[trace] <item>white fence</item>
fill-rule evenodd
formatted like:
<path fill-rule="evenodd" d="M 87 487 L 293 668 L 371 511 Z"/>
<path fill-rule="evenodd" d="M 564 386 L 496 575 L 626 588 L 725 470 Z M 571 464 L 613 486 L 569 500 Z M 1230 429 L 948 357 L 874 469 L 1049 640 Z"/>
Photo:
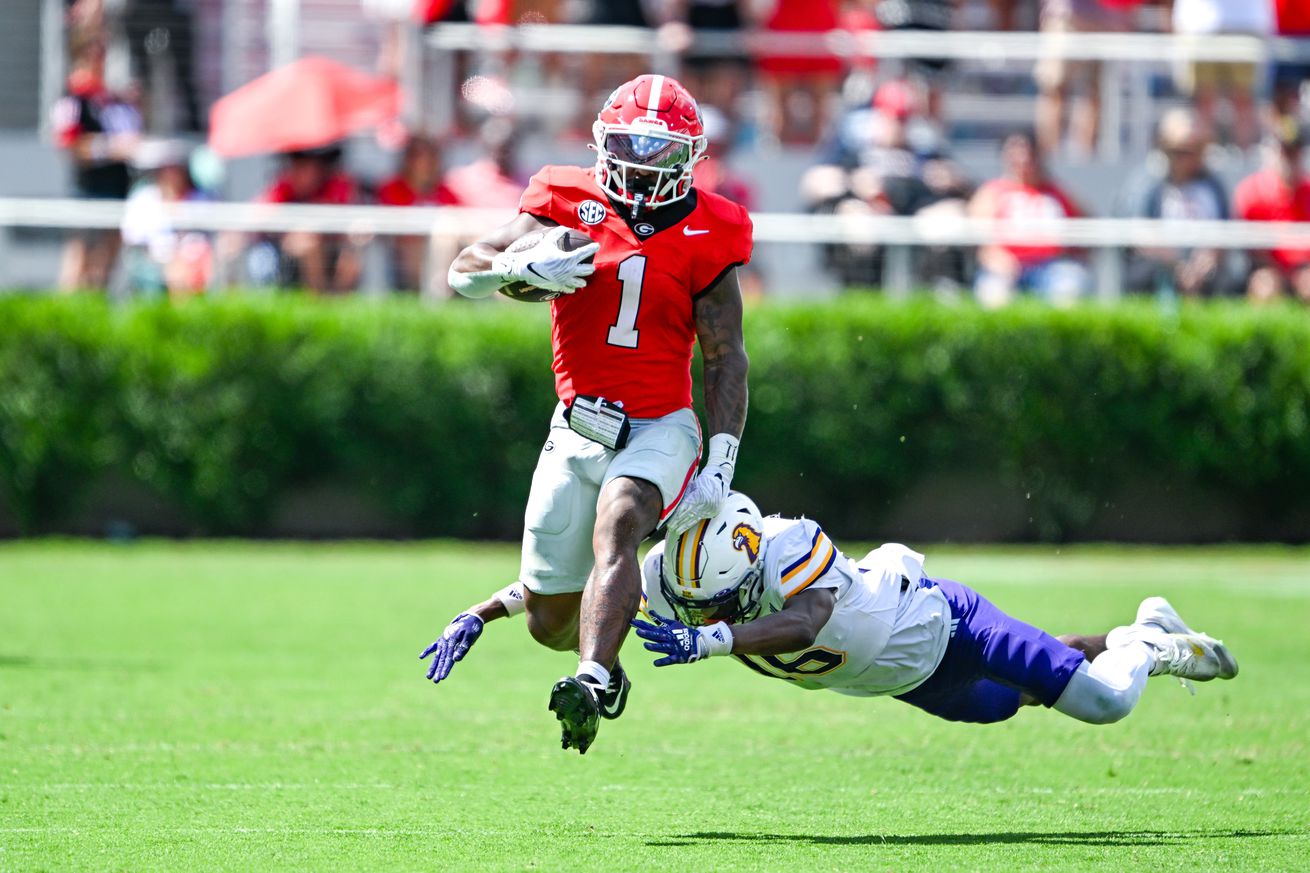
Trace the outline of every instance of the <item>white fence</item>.
<path fill-rule="evenodd" d="M 1053 244 L 1092 250 L 1099 297 L 1112 300 L 1121 294 L 1120 250 L 1127 248 L 1211 248 L 1237 251 L 1310 246 L 1310 224 L 1221 221 L 1173 221 L 1095 218 L 1029 221 L 760 213 L 754 215 L 756 245 L 877 244 L 891 247 L 886 283 L 890 292 L 904 292 L 914 284 L 906 254 L 914 246 L 972 247 L 988 244 Z M 362 236 L 410 235 L 467 239 L 512 217 L 508 211 L 443 207 L 328 206 L 227 203 L 183 203 L 169 208 L 168 221 L 174 229 L 222 232 L 273 233 L 305 231 Z M 115 229 L 121 226 L 124 204 L 112 201 L 0 198 L 0 234 L 11 228 Z"/>
<path fill-rule="evenodd" d="M 667 29 L 557 25 L 527 25 L 509 28 L 491 28 L 470 24 L 441 24 L 425 36 L 434 69 L 442 72 L 438 80 L 448 80 L 456 68 L 448 60 L 456 51 L 479 52 L 489 55 L 568 53 L 645 55 L 653 72 L 677 73 L 680 58 L 734 54 L 752 57 L 771 53 L 805 56 L 833 55 L 848 59 L 868 58 L 897 61 L 919 58 L 972 62 L 976 69 L 989 70 L 1007 65 L 1030 65 L 1046 57 L 1100 62 L 1099 87 L 1102 103 L 1098 153 L 1103 160 L 1118 160 L 1126 145 L 1128 154 L 1139 154 L 1149 146 L 1157 105 L 1150 86 L 1150 73 L 1170 70 L 1185 60 L 1264 64 L 1273 61 L 1310 63 L 1310 40 L 1242 35 L 1196 36 L 1149 33 L 1086 33 L 1054 34 L 1030 32 L 961 31 L 935 32 L 899 31 L 800 33 L 685 31 L 672 40 Z M 454 95 L 439 87 L 423 94 L 423 81 L 415 76 L 408 83 L 421 117 L 442 126 L 454 118 Z"/>
<path fill-rule="evenodd" d="M 1310 40 L 1239 35 L 1195 36 L 1141 33 L 1055 33 L 982 31 L 832 31 L 824 33 L 786 33 L 748 30 L 737 32 L 694 31 L 686 45 L 670 40 L 664 31 L 633 27 L 565 25 L 525 25 L 509 28 L 492 28 L 469 24 L 441 24 L 430 31 L 426 40 L 431 47 L 449 50 L 515 51 L 537 53 L 642 54 L 655 60 L 678 55 L 697 57 L 732 53 L 888 59 L 920 58 L 987 61 L 1004 60 L 1032 61 L 1049 57 L 1084 60 L 1167 63 L 1182 60 L 1231 62 L 1310 61 Z"/>

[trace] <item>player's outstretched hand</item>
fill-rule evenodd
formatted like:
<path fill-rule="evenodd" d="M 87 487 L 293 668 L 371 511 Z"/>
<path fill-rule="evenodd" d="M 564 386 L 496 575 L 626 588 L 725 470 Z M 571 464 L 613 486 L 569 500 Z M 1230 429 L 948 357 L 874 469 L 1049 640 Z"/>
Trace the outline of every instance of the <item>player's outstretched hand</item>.
<path fill-rule="evenodd" d="M 482 619 L 469 613 L 461 613 L 453 619 L 439 638 L 424 650 L 419 657 L 422 661 L 435 654 L 431 665 L 427 672 L 427 678 L 435 683 L 439 683 L 449 675 L 454 663 L 462 659 L 483 632 L 484 623 Z"/>
<path fill-rule="evenodd" d="M 645 649 L 665 656 L 653 662 L 656 667 L 678 664 L 691 663 L 713 655 L 728 653 L 731 649 L 731 635 L 721 630 L 716 634 L 713 628 L 722 628 L 720 625 L 698 628 L 692 628 L 673 618 L 667 618 L 652 611 L 651 616 L 655 620 L 654 624 L 634 618 L 631 624 L 638 636 L 645 641 Z"/>
<path fill-rule="evenodd" d="M 686 493 L 668 520 L 666 528 L 668 535 L 676 537 L 701 519 L 714 517 L 721 511 L 729 493 L 729 485 L 718 469 L 712 469 L 708 466 L 695 477 Z"/>
<path fill-rule="evenodd" d="M 594 264 L 584 262 L 598 252 L 600 245 L 594 242 L 566 252 L 559 245 L 561 238 L 567 234 L 569 229 L 563 226 L 556 226 L 542 233 L 539 242 L 521 251 L 504 251 L 493 258 L 493 270 L 510 279 L 522 281 L 545 290 L 569 294 L 586 285 L 586 277 L 595 272 Z"/>

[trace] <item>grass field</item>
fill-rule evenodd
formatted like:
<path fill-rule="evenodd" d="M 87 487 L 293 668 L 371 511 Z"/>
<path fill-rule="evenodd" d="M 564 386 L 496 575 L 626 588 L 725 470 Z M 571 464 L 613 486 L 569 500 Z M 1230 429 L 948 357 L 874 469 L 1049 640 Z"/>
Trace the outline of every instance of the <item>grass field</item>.
<path fill-rule="evenodd" d="M 520 619 L 494 624 L 447 684 L 426 684 L 417 654 L 459 608 L 512 577 L 517 563 L 512 547 L 459 545 L 101 544 L 41 542 L 0 545 L 0 870 L 567 870 L 861 870 L 948 869 L 1287 870 L 1310 869 L 1310 550 L 929 549 L 929 572 L 970 582 L 1010 611 L 1056 630 L 1098 631 L 1130 617 L 1143 594 L 1167 594 L 1193 624 L 1224 637 L 1242 662 L 1236 681 L 1206 685 L 1191 699 L 1170 679 L 1153 680 L 1138 711 L 1119 725 L 1096 728 L 1036 709 L 995 727 L 942 723 L 899 703 L 801 691 L 757 676 L 729 660 L 656 671 L 630 641 L 627 653 L 636 688 L 623 720 L 606 724 L 588 756 L 562 752 L 546 700 L 550 683 L 574 664 L 531 644 Z"/>

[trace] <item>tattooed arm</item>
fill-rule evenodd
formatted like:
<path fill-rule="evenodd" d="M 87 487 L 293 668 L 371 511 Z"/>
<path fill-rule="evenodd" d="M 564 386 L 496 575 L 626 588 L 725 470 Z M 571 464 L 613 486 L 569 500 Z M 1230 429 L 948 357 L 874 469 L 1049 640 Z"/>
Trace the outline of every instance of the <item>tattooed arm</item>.
<path fill-rule="evenodd" d="M 745 348 L 742 326 L 742 301 L 736 270 L 732 268 L 718 282 L 694 301 L 694 319 L 703 356 L 704 387 L 708 429 L 711 434 L 728 434 L 739 440 L 745 425 L 748 398 L 747 379 L 749 361 Z"/>
<path fill-rule="evenodd" d="M 704 362 L 704 384 L 708 429 L 711 434 L 705 466 L 693 481 L 666 523 L 669 534 L 679 533 L 701 518 L 713 517 L 722 509 L 730 488 L 735 466 L 739 439 L 744 427 L 747 410 L 747 374 L 749 362 L 745 349 L 742 328 L 742 301 L 735 269 L 730 269 L 715 285 L 694 300 L 693 313 Z"/>

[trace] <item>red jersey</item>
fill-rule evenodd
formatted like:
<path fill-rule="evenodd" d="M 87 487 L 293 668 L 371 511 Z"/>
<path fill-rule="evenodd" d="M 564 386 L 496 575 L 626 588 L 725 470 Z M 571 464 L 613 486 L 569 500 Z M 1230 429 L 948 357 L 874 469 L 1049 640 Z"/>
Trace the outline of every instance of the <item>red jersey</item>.
<path fill-rule="evenodd" d="M 567 404 L 578 394 L 601 396 L 618 403 L 634 418 L 660 417 L 692 405 L 691 359 L 696 333 L 693 315 L 693 299 L 714 286 L 729 269 L 749 262 L 752 246 L 752 225 L 746 209 L 718 195 L 693 190 L 694 208 L 680 200 L 630 227 L 618 210 L 628 208 L 610 201 L 595 180 L 593 169 L 569 166 L 548 166 L 533 177 L 521 200 L 519 210 L 583 232 L 601 245 L 594 261 L 596 269 L 585 288 L 552 301 L 552 344 L 557 396 Z M 658 218 L 685 213 L 685 217 L 668 224 Z"/>
<path fill-rule="evenodd" d="M 1306 4 L 1303 0 L 1275 0 L 1275 9 L 1277 24 L 1277 32 L 1282 35 L 1301 35 L 1310 34 L 1310 4 Z"/>
<path fill-rule="evenodd" d="M 1302 178 L 1290 187 L 1274 169 L 1265 169 L 1246 178 L 1236 188 L 1234 196 L 1234 212 L 1238 218 L 1248 221 L 1310 222 L 1310 179 Z M 1283 269 L 1289 271 L 1310 264 L 1310 249 L 1298 248 L 1276 248 L 1269 252 L 1274 262 Z"/>
<path fill-rule="evenodd" d="M 304 200 L 298 199 L 289 181 L 284 177 L 279 177 L 257 198 L 257 202 L 283 204 L 302 203 L 336 205 L 351 204 L 356 201 L 356 191 L 354 182 L 348 175 L 338 172 L 329 177 L 322 188 L 314 195 Z"/>
<path fill-rule="evenodd" d="M 398 175 L 388 180 L 379 187 L 377 194 L 377 200 L 380 205 L 405 206 L 454 205 L 458 199 L 444 184 L 435 183 L 426 191 L 417 191 L 402 177 Z"/>
<path fill-rule="evenodd" d="M 984 184 L 976 196 L 991 204 L 991 214 L 987 216 L 1003 223 L 1007 221 L 1027 221 L 1079 217 L 1080 211 L 1061 190 L 1049 182 L 1034 187 L 1008 178 L 1000 178 Z M 1004 242 L 998 246 L 1008 251 L 1024 266 L 1034 265 L 1057 257 L 1064 252 L 1060 245 L 1033 238 L 1031 234 L 1024 234 L 1022 238 L 1035 244 L 1020 245 Z"/>
<path fill-rule="evenodd" d="M 837 0 L 780 0 L 774 7 L 764 26 L 765 32 L 788 33 L 807 33 L 820 34 L 836 29 L 841 21 Z M 796 74 L 840 74 L 844 68 L 844 61 L 832 55 L 790 56 L 783 54 L 767 54 L 759 57 L 757 62 L 760 70 L 777 75 Z"/>

